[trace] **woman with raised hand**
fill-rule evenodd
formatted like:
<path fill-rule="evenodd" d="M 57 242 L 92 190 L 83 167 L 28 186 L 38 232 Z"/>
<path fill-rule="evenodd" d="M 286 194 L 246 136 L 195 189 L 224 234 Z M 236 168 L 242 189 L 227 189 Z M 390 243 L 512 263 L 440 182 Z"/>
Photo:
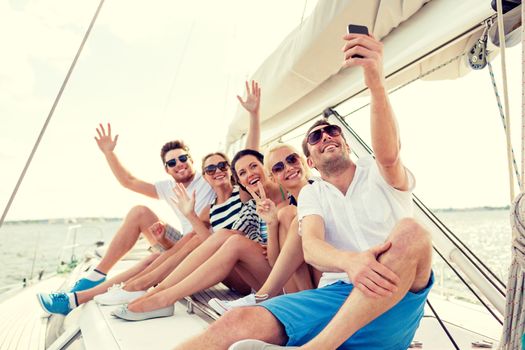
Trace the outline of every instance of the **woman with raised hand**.
<path fill-rule="evenodd" d="M 266 280 L 270 272 L 271 268 L 266 257 L 265 245 L 267 240 L 260 232 L 256 233 L 250 234 L 233 234 L 210 256 L 202 260 L 205 255 L 199 256 L 205 246 L 213 237 L 209 239 L 193 252 L 159 285 L 142 297 L 125 306 L 114 311 L 115 316 L 128 320 L 141 320 L 156 317 L 169 316 L 173 314 L 173 304 L 184 297 L 212 286 L 235 273 L 252 288 L 258 290 Z M 234 176 L 238 181 L 239 185 L 251 192 L 258 198 L 264 198 L 271 201 L 278 208 L 289 205 L 279 186 L 268 178 L 265 173 L 262 154 L 254 150 L 243 150 L 236 154 L 232 161 L 232 168 Z M 254 223 L 259 224 L 259 218 L 255 211 L 256 205 L 256 200 L 249 200 L 243 207 L 240 217 L 246 223 Z M 189 212 L 192 205 L 192 195 L 181 188 L 175 191 L 177 197 L 175 201 L 181 211 Z"/>
<path fill-rule="evenodd" d="M 214 298 L 209 303 L 211 307 L 221 314 L 234 307 L 254 305 L 258 302 L 281 294 L 283 288 L 288 293 L 314 288 L 319 277 L 319 273 L 304 262 L 301 238 L 298 231 L 297 213 L 296 206 L 300 190 L 308 184 L 310 175 L 304 158 L 290 145 L 280 144 L 269 150 L 266 154 L 266 168 L 276 182 L 290 194 L 289 205 L 277 209 L 274 203 L 264 195 L 264 191 L 260 189 L 259 194 L 251 192 L 257 203 L 257 211 L 262 219 L 266 221 L 269 229 L 268 246 L 268 258 L 273 268 L 265 283 L 255 293 L 234 301 L 225 301 Z"/>

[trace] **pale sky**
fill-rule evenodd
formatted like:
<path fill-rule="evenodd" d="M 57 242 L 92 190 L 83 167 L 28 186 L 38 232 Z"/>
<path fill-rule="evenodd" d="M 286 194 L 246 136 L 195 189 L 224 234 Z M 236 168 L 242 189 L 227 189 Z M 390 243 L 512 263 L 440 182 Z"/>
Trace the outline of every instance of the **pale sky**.
<path fill-rule="evenodd" d="M 148 204 L 165 219 L 171 220 L 173 215 L 165 204 L 125 190 L 115 180 L 93 138 L 99 122 L 111 122 L 119 137 L 116 153 L 128 170 L 138 177 L 153 182 L 166 177 L 159 156 L 160 147 L 168 140 L 182 138 L 189 144 L 199 169 L 202 155 L 219 149 L 237 105 L 236 94 L 242 93 L 244 82 L 287 34 L 300 23 L 305 2 L 239 0 L 223 2 L 209 0 L 196 2 L 165 0 L 143 2 L 112 0 L 106 2 L 52 121 L 6 220 L 88 216 L 124 216 L 132 205 Z M 403 145 L 403 158 L 418 180 L 417 194 L 432 207 L 464 207 L 508 204 L 504 135 L 487 71 L 483 70 L 456 81 L 433 83 L 419 82 L 391 96 L 400 123 Z M 0 206 L 3 210 L 98 3 L 93 0 L 40 0 L 12 1 L 0 0 L 0 42 L 3 52 L 0 56 Z M 513 130 L 520 133 L 520 47 L 508 50 Z M 366 132 L 367 114 L 365 110 L 362 117 L 352 118 L 351 122 Z M 315 0 L 307 1 L 306 14 L 314 7 Z M 520 143 L 516 137 L 514 145 L 519 156 Z M 499 64 L 495 63 L 496 73 L 500 77 Z"/>

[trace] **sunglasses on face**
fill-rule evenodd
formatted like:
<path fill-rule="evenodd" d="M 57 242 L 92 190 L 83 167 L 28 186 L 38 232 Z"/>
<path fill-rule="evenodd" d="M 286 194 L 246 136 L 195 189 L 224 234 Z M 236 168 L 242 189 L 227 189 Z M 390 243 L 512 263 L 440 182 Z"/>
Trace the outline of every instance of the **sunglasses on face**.
<path fill-rule="evenodd" d="M 292 153 L 286 157 L 284 161 L 289 165 L 295 165 L 298 163 L 299 159 L 299 155 L 295 153 Z M 285 165 L 283 161 L 278 162 L 272 166 L 271 171 L 273 174 L 277 174 L 281 172 L 285 169 Z"/>
<path fill-rule="evenodd" d="M 169 160 L 165 162 L 165 166 L 171 168 L 175 167 L 177 163 L 177 158 L 181 163 L 185 163 L 189 159 L 189 155 L 188 154 L 184 154 Z"/>
<path fill-rule="evenodd" d="M 225 171 L 228 169 L 229 165 L 226 161 L 223 161 L 216 164 L 211 164 L 207 166 L 204 168 L 204 172 L 208 175 L 212 175 L 215 174 L 216 170 L 218 169 L 224 172 Z"/>
<path fill-rule="evenodd" d="M 341 131 L 342 131 L 340 127 L 336 125 L 328 125 L 324 127 L 316 130 L 312 132 L 307 136 L 307 140 L 308 144 L 313 145 L 314 145 L 321 141 L 323 133 L 325 133 L 332 137 L 335 137 L 341 135 Z"/>

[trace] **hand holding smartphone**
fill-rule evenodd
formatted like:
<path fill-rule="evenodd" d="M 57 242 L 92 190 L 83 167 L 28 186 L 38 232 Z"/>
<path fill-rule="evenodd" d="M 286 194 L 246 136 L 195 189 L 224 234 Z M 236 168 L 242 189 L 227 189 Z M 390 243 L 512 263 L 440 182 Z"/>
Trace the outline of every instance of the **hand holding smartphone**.
<path fill-rule="evenodd" d="M 349 24 L 347 28 L 348 34 L 358 34 L 369 35 L 368 27 L 360 25 Z M 359 55 L 353 55 L 352 58 L 363 58 L 363 56 Z"/>

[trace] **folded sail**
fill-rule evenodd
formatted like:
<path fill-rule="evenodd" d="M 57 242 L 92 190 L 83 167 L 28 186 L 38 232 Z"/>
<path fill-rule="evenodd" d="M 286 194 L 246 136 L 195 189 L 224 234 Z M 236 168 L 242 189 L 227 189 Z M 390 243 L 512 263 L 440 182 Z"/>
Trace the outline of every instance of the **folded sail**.
<path fill-rule="evenodd" d="M 481 22 L 495 13 L 486 0 L 433 0 L 398 0 L 394 1 L 368 0 L 338 0 L 320 1 L 310 17 L 294 30 L 266 60 L 251 78 L 259 81 L 263 91 L 261 106 L 262 126 L 262 142 L 276 136 L 277 129 L 281 133 L 289 130 L 320 113 L 324 108 L 334 105 L 344 99 L 357 94 L 364 89 L 363 77 L 357 69 L 341 70 L 343 37 L 348 24 L 366 25 L 374 36 L 381 39 L 385 45 L 385 70 L 390 88 L 404 83 L 466 51 L 479 37 L 483 30 Z M 227 140 L 229 146 L 247 131 L 248 118 L 244 110 L 238 109 L 230 128 Z M 469 69 L 459 57 L 457 61 L 427 77 L 437 79 L 450 79 L 465 74 Z M 453 40 L 465 33 L 469 34 L 465 37 Z"/>

